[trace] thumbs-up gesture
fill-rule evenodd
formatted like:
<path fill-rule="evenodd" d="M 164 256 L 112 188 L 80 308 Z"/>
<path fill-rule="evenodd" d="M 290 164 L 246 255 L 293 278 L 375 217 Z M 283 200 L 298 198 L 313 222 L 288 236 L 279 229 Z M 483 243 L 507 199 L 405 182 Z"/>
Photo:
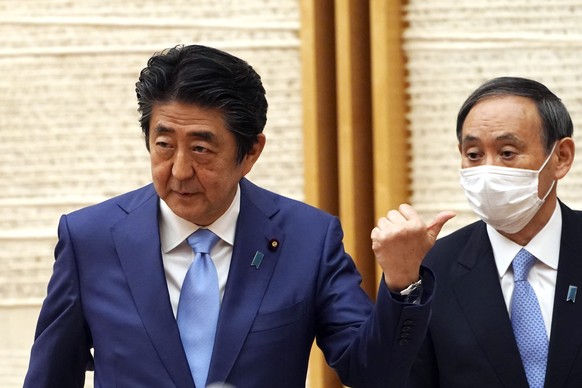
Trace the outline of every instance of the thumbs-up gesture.
<path fill-rule="evenodd" d="M 384 280 L 391 292 L 399 292 L 412 283 L 418 281 L 421 262 L 426 254 L 434 244 L 444 224 L 456 215 L 453 211 L 442 211 L 427 225 L 413 207 L 407 204 L 401 204 L 397 210 L 390 210 L 385 217 L 379 219 L 377 225 L 371 232 L 372 246 L 377 261 L 384 273 Z"/>

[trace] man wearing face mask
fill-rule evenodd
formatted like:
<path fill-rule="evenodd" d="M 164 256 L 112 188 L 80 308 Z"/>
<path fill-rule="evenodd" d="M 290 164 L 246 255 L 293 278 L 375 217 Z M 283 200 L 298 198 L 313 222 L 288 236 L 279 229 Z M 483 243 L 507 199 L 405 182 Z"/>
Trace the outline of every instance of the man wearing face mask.
<path fill-rule="evenodd" d="M 570 209 L 557 198 L 558 181 L 569 172 L 574 157 L 573 126 L 569 113 L 558 97 L 539 82 L 522 78 L 504 77 L 488 81 L 470 95 L 459 111 L 456 128 L 461 158 L 461 184 L 473 210 L 482 219 L 439 240 L 425 257 L 424 264 L 433 270 L 438 280 L 429 332 L 408 381 L 408 387 L 513 387 L 582 387 L 582 294 L 576 302 L 577 287 L 582 287 L 582 213 Z M 412 210 L 407 218 L 419 218 Z"/>

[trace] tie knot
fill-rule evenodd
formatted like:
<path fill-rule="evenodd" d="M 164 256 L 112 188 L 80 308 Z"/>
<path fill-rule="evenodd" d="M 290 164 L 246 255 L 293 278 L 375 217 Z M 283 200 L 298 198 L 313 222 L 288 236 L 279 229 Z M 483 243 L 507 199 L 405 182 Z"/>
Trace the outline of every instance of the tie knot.
<path fill-rule="evenodd" d="M 522 248 L 518 253 L 513 260 L 514 281 L 526 281 L 529 272 L 535 261 L 535 257 L 531 253 L 526 250 Z"/>
<path fill-rule="evenodd" d="M 208 229 L 203 229 L 201 228 L 196 231 L 187 238 L 188 243 L 191 246 L 195 253 L 204 253 L 209 254 L 214 245 L 216 244 L 219 239 L 218 236 Z"/>

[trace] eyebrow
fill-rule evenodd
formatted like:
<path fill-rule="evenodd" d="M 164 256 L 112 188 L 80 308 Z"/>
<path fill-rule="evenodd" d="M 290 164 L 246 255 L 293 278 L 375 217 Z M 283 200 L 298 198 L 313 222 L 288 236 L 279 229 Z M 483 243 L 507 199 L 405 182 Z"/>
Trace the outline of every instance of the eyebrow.
<path fill-rule="evenodd" d="M 467 135 L 461 139 L 461 143 L 463 144 L 467 142 L 474 142 L 479 140 L 480 139 L 475 136 L 471 135 Z"/>
<path fill-rule="evenodd" d="M 519 145 L 524 145 L 525 143 L 518 137 L 511 133 L 505 133 L 495 138 L 495 142 L 506 141 L 510 141 L 514 142 Z M 467 142 L 477 142 L 481 139 L 477 137 L 472 135 L 466 135 L 462 140 L 462 144 L 466 143 Z"/>
<path fill-rule="evenodd" d="M 213 132 L 205 130 L 192 130 L 186 134 L 190 137 L 198 138 L 203 140 L 210 141 L 214 140 L 216 136 Z M 157 125 L 154 129 L 155 132 L 159 134 L 166 134 L 164 133 L 172 134 L 176 132 L 173 128 L 162 125 Z"/>

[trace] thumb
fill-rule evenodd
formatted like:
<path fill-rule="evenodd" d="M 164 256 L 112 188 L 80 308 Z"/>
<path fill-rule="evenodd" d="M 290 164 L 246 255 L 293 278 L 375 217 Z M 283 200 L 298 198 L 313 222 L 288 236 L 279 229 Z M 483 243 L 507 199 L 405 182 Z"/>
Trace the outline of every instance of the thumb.
<path fill-rule="evenodd" d="M 437 214 L 431 223 L 428 224 L 427 229 L 428 234 L 435 240 L 440 232 L 445 223 L 456 216 L 456 213 L 449 211 L 444 211 Z"/>

